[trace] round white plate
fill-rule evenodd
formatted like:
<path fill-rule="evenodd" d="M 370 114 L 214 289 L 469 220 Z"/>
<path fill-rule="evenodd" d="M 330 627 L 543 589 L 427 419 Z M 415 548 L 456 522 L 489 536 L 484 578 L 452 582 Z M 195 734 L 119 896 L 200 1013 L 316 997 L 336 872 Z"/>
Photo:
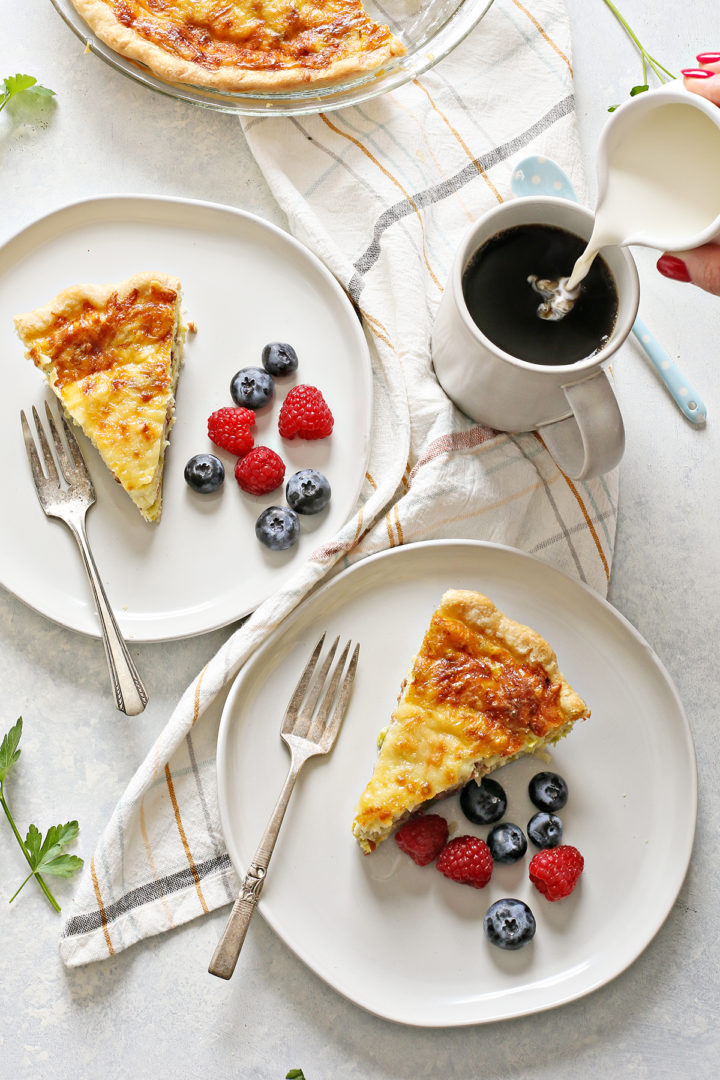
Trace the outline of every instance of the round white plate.
<path fill-rule="evenodd" d="M 88 514 L 88 534 L 110 600 L 124 635 L 138 641 L 169 640 L 212 630 L 246 614 L 283 585 L 315 548 L 335 534 L 351 513 L 366 469 L 371 418 L 371 373 L 367 346 L 357 315 L 335 279 L 314 255 L 283 231 L 247 213 L 214 204 L 159 197 L 123 196 L 93 199 L 64 207 L 23 230 L 0 249 L 0 345 L 4 374 L 0 408 L 0 444 L 6 465 L 0 545 L 1 583 L 37 610 L 70 628 L 98 636 L 97 620 L 77 549 L 64 525 L 46 519 L 37 501 L 23 447 L 19 411 L 53 397 L 14 333 L 13 316 L 48 302 L 61 289 L 80 282 L 117 282 L 139 271 L 164 271 L 182 280 L 186 317 L 197 325 L 197 334 L 188 336 L 165 470 L 163 512 L 159 525 L 147 525 L 86 439 L 80 441 L 97 490 L 97 504 Z M 307 466 L 326 473 L 334 493 L 329 508 L 319 515 L 303 519 L 300 543 L 288 552 L 269 552 L 255 539 L 254 522 L 264 507 L 285 501 L 283 488 L 263 498 L 243 494 L 233 476 L 235 457 L 215 449 L 207 436 L 206 418 L 218 407 L 233 404 L 228 387 L 236 370 L 260 364 L 263 345 L 274 340 L 292 342 L 299 355 L 299 368 L 293 377 L 276 379 L 276 402 L 256 415 L 255 442 L 278 450 L 286 464 L 286 477 Z M 320 387 L 337 421 L 332 437 L 314 442 L 280 439 L 276 426 L 280 404 L 290 387 L 299 381 Z M 216 452 L 226 465 L 226 481 L 219 493 L 203 497 L 189 490 L 182 475 L 186 461 L 198 452 Z"/>
<path fill-rule="evenodd" d="M 676 691 L 656 656 L 629 623 L 595 593 L 543 563 L 514 550 L 480 543 L 441 541 L 395 549 L 355 565 L 303 604 L 243 669 L 230 694 L 222 717 L 218 753 L 220 811 L 229 853 L 238 873 L 248 866 L 284 779 L 289 758 L 278 734 L 285 705 L 315 641 L 323 630 L 360 641 L 360 662 L 350 707 L 333 753 L 310 761 L 298 781 L 260 900 L 262 914 L 286 943 L 323 979 L 365 1009 L 397 1022 L 426 1026 L 454 1026 L 503 1019 L 547 1009 L 586 994 L 616 976 L 637 957 L 663 923 L 681 887 L 692 848 L 696 811 L 696 769 L 691 735 Z M 452 883 L 431 867 L 419 868 L 389 840 L 365 857 L 350 834 L 354 806 L 373 768 L 377 733 L 386 725 L 404 676 L 442 593 L 450 586 L 484 591 L 511 617 L 536 629 L 555 647 L 562 672 L 590 706 L 593 714 L 555 749 L 552 766 L 567 779 L 571 796 L 562 814 L 565 842 L 577 846 L 585 857 L 585 872 L 571 897 L 551 904 L 529 884 L 527 867 L 532 851 L 515 866 L 498 866 L 484 891 Z M 485 941 L 481 921 L 492 901 L 514 895 L 529 903 L 538 921 L 534 942 L 516 953 L 505 953 Z M 524 826 L 535 811 L 526 793 L 529 779 L 546 764 L 525 758 L 493 774 L 508 791 L 507 819 Z M 458 826 L 455 832 L 485 836 L 489 830 L 469 824 L 454 795 L 433 807 Z"/>

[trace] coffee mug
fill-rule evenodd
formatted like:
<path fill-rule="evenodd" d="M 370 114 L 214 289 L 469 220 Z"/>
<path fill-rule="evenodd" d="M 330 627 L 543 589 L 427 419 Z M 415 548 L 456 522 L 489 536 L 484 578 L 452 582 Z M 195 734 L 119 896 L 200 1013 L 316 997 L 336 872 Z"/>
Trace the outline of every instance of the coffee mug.
<path fill-rule="evenodd" d="M 500 349 L 473 320 L 464 297 L 463 276 L 473 256 L 487 241 L 510 228 L 534 224 L 554 226 L 587 241 L 591 235 L 595 216 L 590 210 L 562 199 L 550 197 L 529 197 L 497 205 L 472 225 L 459 246 L 433 326 L 431 348 L 436 377 L 449 397 L 469 418 L 498 430 L 516 433 L 537 430 L 562 471 L 575 480 L 606 473 L 620 461 L 624 450 L 624 428 L 620 409 L 604 367 L 630 333 L 639 307 L 639 282 L 634 260 L 624 247 L 610 247 L 601 253 L 614 281 L 618 301 L 616 319 L 605 341 L 593 354 L 569 364 L 547 365 L 528 362 Z"/>

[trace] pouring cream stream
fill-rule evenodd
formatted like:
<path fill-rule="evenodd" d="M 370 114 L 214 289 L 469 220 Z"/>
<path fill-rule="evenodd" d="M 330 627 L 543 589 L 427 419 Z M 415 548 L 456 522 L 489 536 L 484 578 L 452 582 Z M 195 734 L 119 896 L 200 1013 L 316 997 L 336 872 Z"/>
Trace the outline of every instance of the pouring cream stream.
<path fill-rule="evenodd" d="M 699 426 L 705 425 L 707 417 L 707 409 L 701 397 L 683 372 L 679 370 L 672 358 L 657 340 L 643 321 L 637 317 L 632 332 L 663 385 L 680 411 L 688 421 Z M 577 202 L 577 196 L 569 179 L 556 162 L 543 156 L 531 155 L 518 162 L 514 167 L 511 182 L 513 194 L 522 197 L 540 194 L 563 198 Z"/>
<path fill-rule="evenodd" d="M 711 238 L 693 240 L 713 226 L 720 213 L 720 128 L 717 121 L 700 109 L 694 101 L 663 104 L 637 111 L 633 119 L 614 127 L 613 120 L 609 121 L 605 148 L 600 160 L 601 186 L 593 232 L 586 248 L 563 285 L 566 292 L 571 295 L 586 275 L 598 251 L 609 245 L 640 244 L 666 250 L 682 250 Z M 620 122 L 623 110 L 632 108 L 638 98 L 614 114 Z M 676 97 L 685 92 L 674 91 Z"/>

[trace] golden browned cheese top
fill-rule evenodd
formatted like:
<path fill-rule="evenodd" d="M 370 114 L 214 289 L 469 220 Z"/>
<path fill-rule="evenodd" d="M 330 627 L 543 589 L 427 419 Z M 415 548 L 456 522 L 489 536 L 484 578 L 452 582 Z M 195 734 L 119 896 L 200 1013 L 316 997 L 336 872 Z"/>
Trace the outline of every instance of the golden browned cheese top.
<path fill-rule="evenodd" d="M 465 737 L 481 745 L 491 738 L 494 751 L 512 753 L 527 739 L 528 734 L 544 738 L 553 727 L 565 722 L 559 707 L 559 684 L 553 684 L 543 668 L 520 661 L 503 645 L 487 635 L 478 633 L 461 622 L 436 613 L 433 617 L 421 651 L 416 660 L 406 700 L 407 704 L 431 709 L 449 707 L 465 717 Z"/>
<path fill-rule="evenodd" d="M 114 291 L 102 307 L 84 299 L 73 311 L 57 313 L 51 326 L 45 328 L 29 346 L 29 353 L 38 366 L 45 366 L 49 360 L 53 366 L 58 390 L 97 373 L 119 368 L 128 362 L 130 352 L 135 358 L 140 350 L 156 351 L 160 346 L 161 360 L 156 366 L 156 378 L 143 387 L 142 396 L 145 401 L 166 389 L 168 382 L 168 365 L 164 361 L 164 343 L 168 351 L 172 346 L 176 319 L 175 314 L 176 292 L 153 282 L 141 295 L 136 287 L 120 298 Z"/>
<path fill-rule="evenodd" d="M 274 71 L 296 66 L 311 71 L 321 71 L 344 57 L 360 52 L 371 52 L 389 43 L 394 38 L 387 27 L 374 23 L 364 11 L 360 0 L 294 0 L 233 0 L 106 0 L 118 22 L 171 55 L 211 71 L 227 66 L 253 70 Z"/>

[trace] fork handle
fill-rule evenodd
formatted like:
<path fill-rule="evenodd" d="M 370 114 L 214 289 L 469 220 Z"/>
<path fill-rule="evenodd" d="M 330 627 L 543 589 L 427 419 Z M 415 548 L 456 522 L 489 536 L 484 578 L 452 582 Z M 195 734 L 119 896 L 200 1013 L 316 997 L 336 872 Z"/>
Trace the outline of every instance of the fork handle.
<path fill-rule="evenodd" d="M 77 521 L 67 522 L 79 546 L 92 591 L 100 623 L 106 658 L 111 677 L 116 707 L 126 715 L 133 716 L 142 713 L 148 701 L 148 696 L 124 640 L 121 635 L 101 581 L 85 534 L 84 519 Z"/>
<path fill-rule="evenodd" d="M 268 866 L 294 785 L 305 758 L 298 760 L 294 755 L 286 781 L 242 885 L 208 968 L 210 974 L 227 980 L 232 976 L 265 880 Z"/>

